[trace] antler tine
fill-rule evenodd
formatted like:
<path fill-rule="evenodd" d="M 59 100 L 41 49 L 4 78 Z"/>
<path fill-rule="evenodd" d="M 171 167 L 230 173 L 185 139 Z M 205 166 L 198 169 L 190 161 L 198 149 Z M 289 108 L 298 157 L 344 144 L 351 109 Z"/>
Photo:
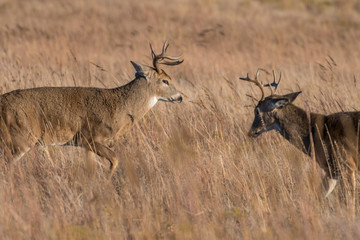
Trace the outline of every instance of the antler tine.
<path fill-rule="evenodd" d="M 271 87 L 272 85 L 273 87 L 276 82 L 276 74 L 274 70 L 272 70 L 273 75 L 273 79 L 274 78 L 272 83 L 271 84 L 269 83 L 265 85 L 268 86 L 269 86 L 271 93 L 272 96 L 274 94 L 274 92 Z"/>
<path fill-rule="evenodd" d="M 164 62 L 160 63 L 160 64 L 172 66 L 180 64 L 185 61 L 183 60 L 178 60 L 180 61 L 172 62 Z"/>
<path fill-rule="evenodd" d="M 160 55 L 165 55 L 166 51 L 169 46 L 169 43 L 168 45 L 167 41 L 166 39 L 163 45 L 162 52 Z"/>
<path fill-rule="evenodd" d="M 156 56 L 156 55 L 153 49 L 151 42 L 149 44 L 150 46 L 152 58 L 155 58 Z"/>
<path fill-rule="evenodd" d="M 249 74 L 248 72 L 246 78 L 244 77 L 240 77 L 240 80 L 248 81 L 252 82 L 250 78 L 249 79 Z"/>
<path fill-rule="evenodd" d="M 240 80 L 242 80 L 254 83 L 260 88 L 262 95 L 260 101 L 263 101 L 265 96 L 265 94 L 262 84 L 258 81 L 258 77 L 261 69 L 259 69 L 261 68 L 257 69 L 257 71 L 255 75 L 255 79 L 250 79 L 249 76 L 248 72 L 246 78 L 242 77 L 240 77 Z"/>
<path fill-rule="evenodd" d="M 274 70 L 272 70 L 274 80 L 273 78 L 273 82 L 277 81 L 276 80 L 276 74 Z"/>
<path fill-rule="evenodd" d="M 159 72 L 159 64 L 170 65 L 177 65 L 182 63 L 183 61 L 184 60 L 179 60 L 177 59 L 180 59 L 182 55 L 176 56 L 175 57 L 169 56 L 166 55 L 166 52 L 169 46 L 168 42 L 166 40 L 163 45 L 162 52 L 158 55 L 156 55 L 150 43 L 151 52 L 152 50 L 153 65 L 156 71 Z M 167 60 L 171 60 L 171 61 L 167 61 L 161 62 L 160 61 L 165 59 Z M 179 61 L 176 61 L 174 60 L 178 60 Z M 170 62 L 173 61 L 174 61 L 176 62 Z"/>
<path fill-rule="evenodd" d="M 158 56 L 160 60 L 162 59 L 175 60 L 179 60 L 177 59 L 181 58 L 182 54 L 181 54 L 178 56 L 168 56 L 167 57 L 166 52 L 169 46 L 169 42 L 168 44 L 167 39 L 164 43 L 162 51 L 163 52 L 159 55 Z M 165 64 L 167 63 L 163 63 L 161 64 Z"/>
<path fill-rule="evenodd" d="M 278 82 L 275 87 L 275 90 L 274 90 L 276 93 L 277 88 L 280 83 L 282 75 L 280 70 L 280 74 Z"/>
<path fill-rule="evenodd" d="M 258 68 L 256 72 L 255 79 L 257 81 L 260 71 L 260 68 Z"/>
<path fill-rule="evenodd" d="M 271 91 L 271 95 L 273 95 L 276 91 L 281 80 L 281 71 L 280 74 L 278 82 L 276 82 L 276 74 L 274 70 L 272 70 L 273 76 L 273 81 L 274 82 L 263 85 L 265 87 L 269 87 Z M 274 87 L 274 92 L 273 89 L 271 87 Z"/>

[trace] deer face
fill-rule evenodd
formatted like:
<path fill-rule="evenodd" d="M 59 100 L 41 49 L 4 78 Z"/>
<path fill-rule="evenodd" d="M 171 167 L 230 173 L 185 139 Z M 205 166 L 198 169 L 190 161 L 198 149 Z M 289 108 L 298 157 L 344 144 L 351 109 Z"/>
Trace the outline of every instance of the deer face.
<path fill-rule="evenodd" d="M 155 92 L 157 100 L 175 103 L 181 103 L 182 101 L 182 97 L 173 84 L 171 79 L 162 69 L 161 72 L 153 84 L 155 85 Z"/>
<path fill-rule="evenodd" d="M 167 55 L 166 51 L 169 45 L 165 40 L 162 50 L 161 54 L 156 54 L 150 44 L 151 53 L 153 62 L 153 66 L 151 67 L 145 65 L 137 64 L 131 61 L 136 71 L 136 77 L 144 77 L 148 81 L 150 92 L 151 90 L 150 96 L 151 96 L 149 104 L 150 108 L 155 105 L 158 100 L 167 102 L 178 103 L 182 102 L 182 97 L 180 93 L 176 89 L 172 82 L 171 78 L 166 74 L 164 70 L 160 69 L 160 64 L 173 66 L 181 64 L 184 60 L 179 60 L 182 55 L 173 57 Z"/>
<path fill-rule="evenodd" d="M 285 95 L 272 95 L 267 97 L 263 100 L 260 100 L 255 108 L 254 113 L 254 119 L 250 130 L 247 135 L 251 137 L 258 137 L 261 133 L 269 131 L 274 129 L 281 132 L 281 127 L 279 124 L 277 117 L 278 112 L 282 110 L 282 108 L 286 106 L 295 100 L 297 96 L 302 92 L 296 92 Z"/>
<path fill-rule="evenodd" d="M 182 98 L 181 94 L 177 91 L 176 87 L 173 85 L 172 80 L 166 73 L 165 71 L 161 70 L 159 72 L 153 68 L 148 66 L 139 64 L 132 62 L 133 65 L 136 70 L 136 76 L 145 78 L 147 81 L 147 88 L 149 92 L 147 95 L 150 96 L 149 107 L 153 107 L 158 101 L 162 101 L 176 103 L 182 103 Z"/>

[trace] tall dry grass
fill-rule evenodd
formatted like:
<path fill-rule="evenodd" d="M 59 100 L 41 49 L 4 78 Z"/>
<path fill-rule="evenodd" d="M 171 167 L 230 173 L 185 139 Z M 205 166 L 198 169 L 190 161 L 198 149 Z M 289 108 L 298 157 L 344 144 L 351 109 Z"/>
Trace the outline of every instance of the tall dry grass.
<path fill-rule="evenodd" d="M 356 239 L 360 237 L 359 198 L 357 194 L 356 216 L 352 218 L 341 190 L 338 186 L 329 199 L 321 199 L 321 172 L 308 158 L 275 133 L 264 134 L 255 141 L 245 136 L 253 117 L 252 101 L 245 94 L 258 95 L 257 89 L 238 80 L 239 76 L 255 72 L 258 67 L 282 71 L 283 77 L 279 92 L 284 93 L 301 89 L 303 92 L 295 103 L 312 111 L 324 113 L 360 109 L 359 95 L 360 63 L 360 5 L 357 1 L 321 0 L 287 1 L 283 0 L 233 1 L 201 0 L 146 1 L 84 0 L 41 1 L 0 0 L 0 91 L 4 93 L 15 89 L 45 86 L 75 86 L 115 87 L 130 81 L 134 74 L 129 60 L 150 64 L 149 40 L 158 49 L 166 38 L 171 42 L 170 53 L 183 53 L 185 61 L 181 66 L 165 68 L 186 96 L 184 103 L 177 105 L 159 103 L 117 144 L 116 151 L 121 164 L 111 182 L 107 181 L 108 171 L 107 161 L 80 149 L 69 147 L 34 148 L 8 171 L 0 170 L 0 239 Z"/>

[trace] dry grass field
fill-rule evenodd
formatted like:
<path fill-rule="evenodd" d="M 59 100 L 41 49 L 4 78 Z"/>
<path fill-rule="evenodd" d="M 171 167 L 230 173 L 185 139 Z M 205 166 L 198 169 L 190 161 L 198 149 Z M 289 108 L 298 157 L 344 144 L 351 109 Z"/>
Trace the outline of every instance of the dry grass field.
<path fill-rule="evenodd" d="M 321 171 L 311 160 L 274 132 L 267 133 L 254 140 L 246 136 L 253 118 L 253 104 L 247 93 L 259 97 L 259 91 L 251 84 L 239 81 L 239 76 L 245 76 L 248 71 L 253 75 L 258 67 L 282 72 L 283 78 L 278 92 L 282 94 L 303 90 L 294 104 L 319 113 L 360 110 L 360 4 L 355 0 L 239 0 L 231 1 L 209 0 L 137 0 L 60 0 L 0 0 L 0 92 L 4 93 L 15 89 L 45 86 L 78 86 L 115 87 L 125 84 L 135 77 L 130 60 L 151 65 L 149 41 L 158 52 L 166 38 L 170 43 L 169 54 L 183 53 L 184 63 L 175 67 L 164 67 L 184 96 L 184 102 L 178 105 L 160 102 L 118 142 L 115 148 L 120 164 L 111 181 L 108 181 L 108 161 L 76 147 L 38 147 L 28 153 L 9 170 L 0 169 L 0 239 L 261 239 L 360 239 L 360 198 L 357 194 L 355 217 L 351 214 L 342 188 L 338 186 L 327 200 L 321 197 Z M 271 80 L 271 75 L 262 74 L 259 78 Z"/>

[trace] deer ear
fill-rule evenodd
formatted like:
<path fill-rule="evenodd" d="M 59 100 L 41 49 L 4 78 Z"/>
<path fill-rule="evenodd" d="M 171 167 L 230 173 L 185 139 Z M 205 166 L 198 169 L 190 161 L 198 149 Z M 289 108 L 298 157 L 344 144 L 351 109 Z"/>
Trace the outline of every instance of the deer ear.
<path fill-rule="evenodd" d="M 276 98 L 272 99 L 271 104 L 272 102 L 271 106 L 272 110 L 274 109 L 278 109 L 283 107 L 290 103 L 292 103 L 301 92 L 301 91 L 297 92 L 296 92 L 284 95 L 278 98 Z"/>
<path fill-rule="evenodd" d="M 302 94 L 302 91 L 298 91 L 300 92 L 295 92 L 284 95 L 283 97 L 288 99 L 289 103 L 292 103 L 297 97 L 301 92 Z"/>
<path fill-rule="evenodd" d="M 131 62 L 131 63 L 136 71 L 135 76 L 136 78 L 141 77 L 143 77 L 147 79 L 148 81 L 151 74 L 151 73 L 155 71 L 153 68 L 145 65 L 136 63 L 132 61 Z"/>
<path fill-rule="evenodd" d="M 283 107 L 290 103 L 288 99 L 284 98 L 276 98 L 278 99 L 273 99 L 272 102 L 272 110 L 274 109 L 278 109 Z"/>

